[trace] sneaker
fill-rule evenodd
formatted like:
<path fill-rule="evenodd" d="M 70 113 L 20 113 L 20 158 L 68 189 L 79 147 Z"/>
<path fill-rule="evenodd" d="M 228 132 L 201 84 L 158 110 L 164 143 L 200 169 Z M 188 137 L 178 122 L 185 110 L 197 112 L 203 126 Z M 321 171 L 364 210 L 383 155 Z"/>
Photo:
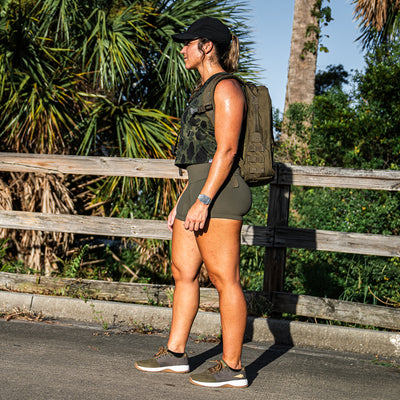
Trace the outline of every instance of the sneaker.
<path fill-rule="evenodd" d="M 190 378 L 191 383 L 201 386 L 212 387 L 232 387 L 243 388 L 248 386 L 248 381 L 246 377 L 246 373 L 243 367 L 239 372 L 231 370 L 229 367 L 223 360 L 220 361 L 215 361 L 217 365 L 199 374 L 193 374 Z"/>
<path fill-rule="evenodd" d="M 152 372 L 162 372 L 185 373 L 189 372 L 189 365 L 188 358 L 186 353 L 181 357 L 177 357 L 168 351 L 168 347 L 160 347 L 158 352 L 151 358 L 147 360 L 143 360 L 135 362 L 135 367 L 141 371 Z"/>

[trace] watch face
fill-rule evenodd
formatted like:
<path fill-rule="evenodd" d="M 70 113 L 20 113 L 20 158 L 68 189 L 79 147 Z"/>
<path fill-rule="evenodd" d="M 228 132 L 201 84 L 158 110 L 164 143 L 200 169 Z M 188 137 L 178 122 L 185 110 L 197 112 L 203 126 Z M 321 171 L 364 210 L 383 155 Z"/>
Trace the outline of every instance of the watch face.
<path fill-rule="evenodd" d="M 206 205 L 209 205 L 211 201 L 210 197 L 206 196 L 208 195 L 200 194 L 198 197 L 199 201 Z"/>

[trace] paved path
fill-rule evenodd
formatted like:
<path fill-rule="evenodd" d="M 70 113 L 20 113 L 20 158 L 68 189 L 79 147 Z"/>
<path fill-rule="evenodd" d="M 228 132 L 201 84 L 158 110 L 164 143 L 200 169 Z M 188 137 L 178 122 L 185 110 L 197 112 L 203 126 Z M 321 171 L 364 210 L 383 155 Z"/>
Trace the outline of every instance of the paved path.
<path fill-rule="evenodd" d="M 64 322 L 29 322 L 17 320 L 7 321 L 0 319 L 0 400 L 57 400 L 82 399 L 86 400 L 155 399 L 213 399 L 314 400 L 400 400 L 400 372 L 398 360 L 393 364 L 375 364 L 373 357 L 307 349 L 279 347 L 265 343 L 245 343 L 243 359 L 251 386 L 245 389 L 218 389 L 200 388 L 189 383 L 187 374 L 154 373 L 143 373 L 133 367 L 134 360 L 150 357 L 158 348 L 166 343 L 166 336 L 162 334 L 147 335 L 116 330 L 105 331 L 97 327 Z M 192 370 L 198 371 L 213 365 L 208 362 L 221 356 L 221 345 L 190 340 L 188 347 Z"/>

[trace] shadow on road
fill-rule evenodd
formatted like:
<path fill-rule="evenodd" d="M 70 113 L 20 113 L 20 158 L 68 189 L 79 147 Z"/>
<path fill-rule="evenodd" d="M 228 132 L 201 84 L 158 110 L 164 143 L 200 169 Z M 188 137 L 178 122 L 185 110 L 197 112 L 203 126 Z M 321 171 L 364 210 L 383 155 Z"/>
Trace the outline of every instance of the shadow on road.
<path fill-rule="evenodd" d="M 250 385 L 258 375 L 258 372 L 263 368 L 267 366 L 286 353 L 294 346 L 290 330 L 290 325 L 289 321 L 279 321 L 271 319 L 265 319 L 266 323 L 274 338 L 274 343 L 263 353 L 256 359 L 248 365 L 246 367 L 247 377 Z M 247 327 L 245 342 L 250 342 L 253 338 L 253 324 L 254 320 L 250 320 Z"/>
<path fill-rule="evenodd" d="M 218 359 L 218 356 L 222 354 L 222 343 L 219 343 L 214 347 L 200 354 L 193 356 L 192 355 L 189 359 L 190 366 L 190 370 L 193 371 L 199 367 L 211 358 L 216 359 Z"/>
<path fill-rule="evenodd" d="M 279 323 L 275 320 L 266 319 L 266 324 L 268 324 L 268 328 L 274 337 L 274 343 L 263 353 L 256 359 L 246 366 L 247 377 L 250 385 L 256 378 L 261 369 L 267 366 L 286 353 L 294 346 L 290 331 L 290 323 L 281 323 L 284 321 L 279 321 Z M 218 345 L 200 354 L 190 357 L 190 363 L 191 371 L 196 369 L 210 359 L 217 359 L 222 353 L 222 343 L 219 343 Z M 247 326 L 245 338 L 245 343 L 251 342 L 253 337 L 253 322 L 251 319 Z"/>

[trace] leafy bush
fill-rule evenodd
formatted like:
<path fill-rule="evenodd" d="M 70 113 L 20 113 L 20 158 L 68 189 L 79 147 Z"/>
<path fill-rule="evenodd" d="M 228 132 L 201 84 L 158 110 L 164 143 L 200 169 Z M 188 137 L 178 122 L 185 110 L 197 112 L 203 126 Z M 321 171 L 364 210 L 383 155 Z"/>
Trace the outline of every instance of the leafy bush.
<path fill-rule="evenodd" d="M 300 294 L 307 294 L 376 304 L 378 298 L 384 301 L 391 298 L 393 303 L 400 300 L 400 271 L 398 258 L 392 258 L 351 254 L 295 249 L 290 249 L 288 253 L 287 265 L 286 290 Z M 379 234 L 398 235 L 399 231 L 400 205 L 400 196 L 396 193 L 361 190 L 321 188 L 294 188 L 291 200 L 291 207 L 292 211 L 290 224 L 301 228 Z"/>
<path fill-rule="evenodd" d="M 8 244 L 8 239 L 0 239 L 0 272 L 19 273 L 28 273 L 33 271 L 25 266 L 21 260 L 16 260 L 9 254 L 7 254 L 7 250 L 9 249 Z"/>
<path fill-rule="evenodd" d="M 400 79 L 400 42 L 375 49 L 366 58 L 366 69 L 364 73 L 356 73 L 353 79 L 354 89 L 346 94 L 339 85 L 326 85 L 310 106 L 304 106 L 303 116 L 298 112 L 299 106 L 295 105 L 288 115 L 287 127 L 296 127 L 291 134 L 301 134 L 300 138 L 309 137 L 308 150 L 309 157 L 307 164 L 314 165 L 368 169 L 400 169 L 400 142 L 397 135 L 400 130 L 400 96 L 398 90 Z M 372 303 L 398 303 L 400 299 L 400 258 L 392 258 L 296 249 L 289 249 L 287 262 L 286 290 L 298 293 Z M 296 188 L 292 189 L 290 225 L 302 228 L 390 235 L 398 235 L 400 230 L 400 197 L 398 192 L 321 188 Z M 286 150 L 283 145 L 277 150 L 289 154 L 297 149 Z"/>
<path fill-rule="evenodd" d="M 248 290 L 262 290 L 263 288 L 264 255 L 265 251 L 263 247 L 257 246 L 242 246 L 241 251 L 241 274 L 243 287 Z M 263 186 L 261 187 L 254 187 L 250 189 L 252 190 L 253 202 L 250 212 L 244 217 L 243 223 L 247 225 L 267 226 L 269 186 Z"/>

